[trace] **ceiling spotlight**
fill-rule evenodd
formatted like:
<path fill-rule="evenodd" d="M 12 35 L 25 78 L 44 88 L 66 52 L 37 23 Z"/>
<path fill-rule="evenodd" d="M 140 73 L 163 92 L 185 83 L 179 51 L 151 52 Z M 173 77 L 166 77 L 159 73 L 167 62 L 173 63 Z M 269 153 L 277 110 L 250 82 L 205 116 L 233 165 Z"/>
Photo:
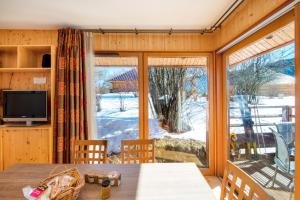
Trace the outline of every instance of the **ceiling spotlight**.
<path fill-rule="evenodd" d="M 270 35 L 265 38 L 269 40 L 273 38 L 273 35 Z"/>

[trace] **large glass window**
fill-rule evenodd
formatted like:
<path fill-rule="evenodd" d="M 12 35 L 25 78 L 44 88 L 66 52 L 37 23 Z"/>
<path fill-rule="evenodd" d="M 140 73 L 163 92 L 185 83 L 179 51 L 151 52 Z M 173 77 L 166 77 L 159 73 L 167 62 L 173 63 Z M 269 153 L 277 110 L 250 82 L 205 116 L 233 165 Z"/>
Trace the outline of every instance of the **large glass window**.
<path fill-rule="evenodd" d="M 120 163 L 120 150 L 121 140 L 132 139 L 139 139 L 139 100 L 138 77 L 138 66 L 137 68 L 138 58 L 134 57 L 96 57 L 96 65 L 94 74 L 96 99 L 96 134 L 94 134 L 94 139 L 104 139 L 108 140 L 108 153 L 109 161 L 113 163 Z"/>
<path fill-rule="evenodd" d="M 207 57 L 148 57 L 148 109 L 149 137 L 156 139 L 156 162 L 194 162 L 200 167 L 208 167 L 208 113 L 208 82 Z"/>
<path fill-rule="evenodd" d="M 295 70 L 294 63 L 293 22 L 287 26 L 273 33 L 253 44 L 229 56 L 229 65 L 227 69 L 228 90 L 229 144 L 229 156 L 231 160 L 250 175 L 266 189 L 268 193 L 276 199 L 289 199 L 293 192 L 294 176 L 294 152 L 295 148 L 294 144 L 295 110 Z M 265 53 L 262 49 L 268 49 Z"/>

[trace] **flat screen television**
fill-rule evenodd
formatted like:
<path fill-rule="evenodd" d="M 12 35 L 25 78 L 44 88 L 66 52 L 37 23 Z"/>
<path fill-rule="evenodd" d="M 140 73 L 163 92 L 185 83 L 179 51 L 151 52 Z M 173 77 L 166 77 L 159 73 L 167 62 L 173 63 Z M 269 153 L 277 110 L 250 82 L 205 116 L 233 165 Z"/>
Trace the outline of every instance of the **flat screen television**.
<path fill-rule="evenodd" d="M 26 125 L 30 126 L 33 121 L 38 122 L 43 122 L 47 121 L 47 91 L 41 90 L 37 91 L 19 90 L 3 90 L 3 121 L 8 122 L 26 122 Z"/>

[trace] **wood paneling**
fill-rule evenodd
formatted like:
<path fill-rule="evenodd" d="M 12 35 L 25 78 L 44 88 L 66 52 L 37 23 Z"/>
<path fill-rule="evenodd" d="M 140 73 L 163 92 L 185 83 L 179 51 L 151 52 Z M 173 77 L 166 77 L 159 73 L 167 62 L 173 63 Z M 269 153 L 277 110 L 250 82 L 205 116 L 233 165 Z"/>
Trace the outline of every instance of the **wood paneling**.
<path fill-rule="evenodd" d="M 0 45 L 57 45 L 57 30 L 0 30 Z"/>
<path fill-rule="evenodd" d="M 216 107 L 216 124 L 218 124 L 216 127 L 216 158 L 217 162 L 216 169 L 216 175 L 221 176 L 223 176 L 227 158 L 227 133 L 227 125 L 226 120 L 227 122 L 226 113 L 226 73 L 225 60 L 223 60 L 223 55 L 217 54 L 219 55 L 216 55 L 215 63 L 216 81 L 215 80 L 216 88 L 216 92 L 215 96 L 216 96 L 218 100 L 217 100 L 215 105 Z"/>
<path fill-rule="evenodd" d="M 108 33 L 104 34 L 98 33 L 94 33 L 94 50 L 97 51 L 210 51 L 214 50 L 214 34 L 206 34 L 202 35 L 197 33 L 174 34 L 168 35 L 170 34 L 158 33 L 149 34 L 145 33 L 137 34 L 128 33 L 130 34 L 120 33 Z"/>
<path fill-rule="evenodd" d="M 299 94 L 300 88 L 300 34 L 299 36 L 300 30 L 300 4 L 299 2 L 296 6 L 295 11 L 295 47 L 295 78 L 296 82 L 295 87 L 295 91 L 299 91 L 295 93 L 295 121 L 299 123 L 295 124 L 295 158 L 296 158 L 295 163 L 295 195 L 294 199 L 300 199 L 300 155 L 300 126 L 299 122 L 300 108 L 300 92 Z"/>
<path fill-rule="evenodd" d="M 285 3 L 291 0 L 245 0 L 225 21 L 222 25 L 220 29 L 216 33 L 216 49 L 219 48 L 232 40 L 260 21 L 270 13 Z"/>
<path fill-rule="evenodd" d="M 49 163 L 49 127 L 44 129 L 42 128 L 37 129 L 35 128 L 2 128 L 2 142 L 3 146 L 2 150 L 3 154 L 3 168 L 4 170 L 13 165 L 17 163 Z"/>
<path fill-rule="evenodd" d="M 11 89 L 20 90 L 48 90 L 50 93 L 51 77 L 50 73 L 46 72 L 30 72 L 26 73 L 20 72 L 2 72 L 4 73 L 0 73 L 0 89 L 5 90 Z M 33 78 L 35 77 L 45 77 L 46 79 L 46 84 L 34 84 Z"/>
<path fill-rule="evenodd" d="M 294 10 L 291 10 L 291 11 L 287 13 L 281 17 L 277 19 L 265 27 L 259 30 L 254 34 L 243 40 L 229 49 L 225 52 L 223 53 L 227 56 L 228 56 L 235 52 L 260 40 L 264 37 L 268 36 L 268 35 L 281 29 L 294 21 Z"/>
<path fill-rule="evenodd" d="M 170 57 L 161 58 L 161 57 L 156 58 L 154 57 L 149 59 L 148 64 L 150 66 L 173 66 L 171 67 L 180 66 L 206 66 L 207 64 L 207 57 L 203 56 L 195 57 L 188 57 L 190 56 L 184 57 L 174 57 L 170 56 Z M 138 59 L 135 57 L 96 57 L 95 60 L 95 65 L 98 66 L 137 66 L 138 64 Z"/>
<path fill-rule="evenodd" d="M 287 25 L 273 32 L 253 43 L 243 48 L 238 50 L 229 56 L 229 65 L 236 65 L 236 64 L 246 60 L 257 56 L 268 52 L 283 46 L 291 43 L 294 39 L 294 34 L 295 30 L 294 26 L 294 22 L 292 22 Z"/>

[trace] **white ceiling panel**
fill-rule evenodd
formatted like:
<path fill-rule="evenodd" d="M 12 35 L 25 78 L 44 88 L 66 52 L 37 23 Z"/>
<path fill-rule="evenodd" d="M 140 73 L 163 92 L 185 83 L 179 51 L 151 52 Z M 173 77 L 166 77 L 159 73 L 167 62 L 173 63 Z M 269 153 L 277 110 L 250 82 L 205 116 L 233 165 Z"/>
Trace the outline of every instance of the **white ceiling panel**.
<path fill-rule="evenodd" d="M 68 26 L 82 28 L 94 28 L 131 29 L 135 28 L 140 29 L 194 29 L 209 28 L 230 6 L 235 0 L 0 0 L 0 28 L 24 29 L 46 29 L 59 28 Z"/>

